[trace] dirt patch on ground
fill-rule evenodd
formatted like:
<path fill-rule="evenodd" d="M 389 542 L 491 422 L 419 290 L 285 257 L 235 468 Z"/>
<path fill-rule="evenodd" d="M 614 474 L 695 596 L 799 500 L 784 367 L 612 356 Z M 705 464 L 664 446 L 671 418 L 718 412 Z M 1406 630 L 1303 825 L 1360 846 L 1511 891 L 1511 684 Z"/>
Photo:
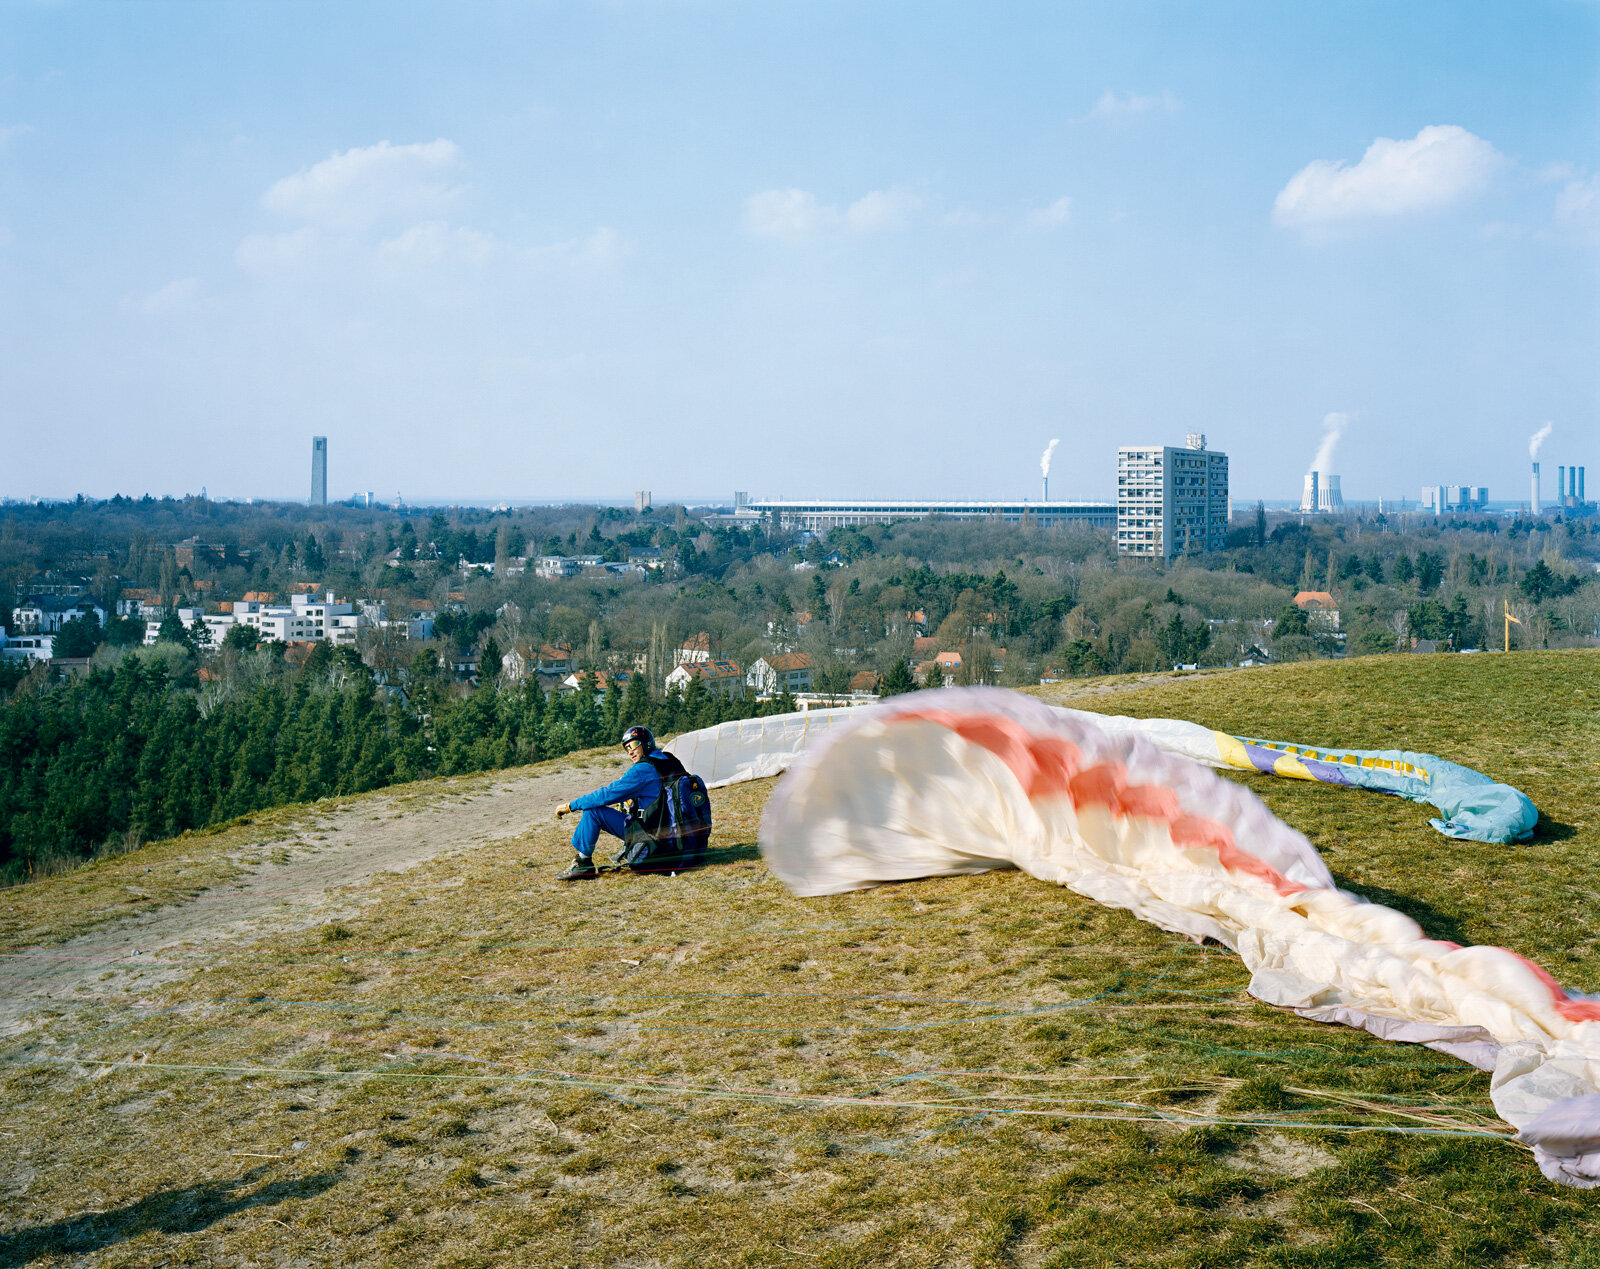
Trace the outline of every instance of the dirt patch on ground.
<path fill-rule="evenodd" d="M 211 959 L 206 954 L 248 946 L 269 935 L 337 921 L 365 901 L 348 889 L 444 855 L 471 851 L 522 837 L 533 824 L 548 821 L 557 804 L 617 777 L 622 765 L 590 762 L 551 769 L 547 766 L 496 775 L 480 786 L 460 791 L 409 785 L 373 794 L 336 808 L 306 807 L 304 816 L 260 839 L 244 874 L 178 902 L 105 925 L 63 943 L 28 947 L 0 956 L 0 1036 L 30 1031 L 29 1014 L 60 1011 L 76 1002 L 134 1001 L 159 986 L 187 976 Z M 1035 694 L 1053 704 L 1132 691 L 1197 675 L 1166 672 L 1042 687 Z"/>
<path fill-rule="evenodd" d="M 535 823 L 549 820 L 558 804 L 617 777 L 620 764 L 499 775 L 485 787 L 441 796 L 418 808 L 414 787 L 371 795 L 342 810 L 307 809 L 304 819 L 272 834 L 267 855 L 242 876 L 184 901 L 105 926 L 62 944 L 28 948 L 0 957 L 0 1035 L 16 1035 L 31 1029 L 27 1015 L 84 1001 L 123 997 L 131 1001 L 150 989 L 192 973 L 208 959 L 204 953 L 251 945 L 267 935 L 339 920 L 362 901 L 347 889 L 444 855 L 476 850 L 520 837 Z"/>
<path fill-rule="evenodd" d="M 1336 1155 L 1310 1143 L 1293 1140 L 1281 1134 L 1273 1133 L 1250 1143 L 1236 1154 L 1222 1158 L 1224 1165 L 1238 1170 L 1267 1176 L 1299 1178 L 1338 1162 Z"/>

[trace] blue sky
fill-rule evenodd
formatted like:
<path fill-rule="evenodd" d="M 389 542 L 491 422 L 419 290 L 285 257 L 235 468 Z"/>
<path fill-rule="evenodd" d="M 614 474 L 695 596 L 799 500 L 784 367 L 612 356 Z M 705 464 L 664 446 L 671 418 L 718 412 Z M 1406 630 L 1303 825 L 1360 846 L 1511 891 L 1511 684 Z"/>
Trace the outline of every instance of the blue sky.
<path fill-rule="evenodd" d="M 1117 444 L 1179 443 L 1195 430 L 1229 453 L 1236 499 L 1293 497 L 1330 420 L 1343 420 L 1331 461 L 1350 500 L 1417 496 L 1423 482 L 1487 484 L 1494 499 L 1526 497 L 1529 436 L 1549 422 L 1542 462 L 1600 464 L 1600 8 L 1591 3 L 758 4 L 695 0 L 585 4 L 12 3 L 0 8 L 0 495 L 161 493 L 304 498 L 312 434 L 330 437 L 330 496 L 370 489 L 412 500 L 673 497 L 1037 497 L 1040 453 L 1053 437 L 1052 497 L 1111 498 Z"/>

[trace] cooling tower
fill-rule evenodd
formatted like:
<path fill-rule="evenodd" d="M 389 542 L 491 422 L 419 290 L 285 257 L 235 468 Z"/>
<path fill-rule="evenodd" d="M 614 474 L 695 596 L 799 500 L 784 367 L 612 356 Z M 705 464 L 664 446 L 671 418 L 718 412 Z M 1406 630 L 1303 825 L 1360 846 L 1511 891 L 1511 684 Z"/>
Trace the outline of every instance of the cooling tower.
<path fill-rule="evenodd" d="M 1342 512 L 1344 508 L 1340 486 L 1340 475 L 1320 475 L 1320 488 L 1317 492 L 1317 510 L 1332 513 Z"/>
<path fill-rule="evenodd" d="M 1299 510 L 1303 512 L 1313 512 L 1319 510 L 1318 497 L 1318 474 L 1314 471 L 1305 474 L 1303 492 Z"/>

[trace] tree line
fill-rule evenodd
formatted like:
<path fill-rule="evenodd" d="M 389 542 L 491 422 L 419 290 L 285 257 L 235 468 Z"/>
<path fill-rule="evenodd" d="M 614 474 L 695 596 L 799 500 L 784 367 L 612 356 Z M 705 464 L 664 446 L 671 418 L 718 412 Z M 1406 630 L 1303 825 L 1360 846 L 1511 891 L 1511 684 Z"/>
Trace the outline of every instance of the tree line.
<path fill-rule="evenodd" d="M 232 654 L 226 675 L 200 677 L 201 664 L 181 643 L 162 642 L 79 677 L 51 683 L 41 666 L 16 682 L 0 710 L 0 882 L 13 883 L 75 860 L 231 820 L 266 808 L 377 789 L 399 782 L 505 768 L 613 742 L 635 721 L 664 734 L 795 707 L 792 699 L 731 701 L 705 694 L 698 684 L 653 700 L 638 677 L 631 691 L 544 693 L 534 682 L 500 689 L 486 684 L 463 695 L 444 677 L 420 678 L 414 699 L 379 689 L 370 670 L 350 651 L 319 644 L 299 667 L 288 664 L 274 647 Z"/>

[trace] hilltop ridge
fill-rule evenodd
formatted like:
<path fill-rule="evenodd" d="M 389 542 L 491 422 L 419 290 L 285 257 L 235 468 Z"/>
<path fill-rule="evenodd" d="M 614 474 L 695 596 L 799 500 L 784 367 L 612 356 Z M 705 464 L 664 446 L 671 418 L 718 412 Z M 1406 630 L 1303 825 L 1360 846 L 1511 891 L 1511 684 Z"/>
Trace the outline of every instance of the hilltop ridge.
<path fill-rule="evenodd" d="M 1446 1057 L 1285 1016 L 1246 997 L 1239 963 L 1015 872 L 937 879 L 819 900 L 796 900 L 760 866 L 755 830 L 771 780 L 722 789 L 710 867 L 675 879 L 610 874 L 577 889 L 554 883 L 567 832 L 549 816 L 555 802 L 605 779 L 615 759 L 602 750 L 539 767 L 391 788 L 190 836 L 0 895 L 6 982 L 40 987 L 0 1047 L 12 1120 L 0 1263 L 68 1264 L 96 1251 L 127 1265 L 186 1259 L 290 1262 L 315 1245 L 343 1264 L 545 1263 L 1119 1264 L 1409 1264 L 1425 1245 L 1441 1264 L 1578 1263 L 1600 1196 L 1548 1187 L 1488 1108 L 1487 1077 Z M 1540 833 L 1523 847 L 1454 842 L 1428 829 L 1424 808 L 1366 793 L 1242 776 L 1324 853 L 1340 884 L 1407 911 L 1437 937 L 1512 945 L 1578 989 L 1599 989 L 1600 773 L 1577 758 L 1600 741 L 1600 651 L 1485 657 L 1399 657 L 1041 687 L 1045 700 L 1324 744 L 1412 746 L 1468 763 L 1526 790 L 1542 810 Z"/>

